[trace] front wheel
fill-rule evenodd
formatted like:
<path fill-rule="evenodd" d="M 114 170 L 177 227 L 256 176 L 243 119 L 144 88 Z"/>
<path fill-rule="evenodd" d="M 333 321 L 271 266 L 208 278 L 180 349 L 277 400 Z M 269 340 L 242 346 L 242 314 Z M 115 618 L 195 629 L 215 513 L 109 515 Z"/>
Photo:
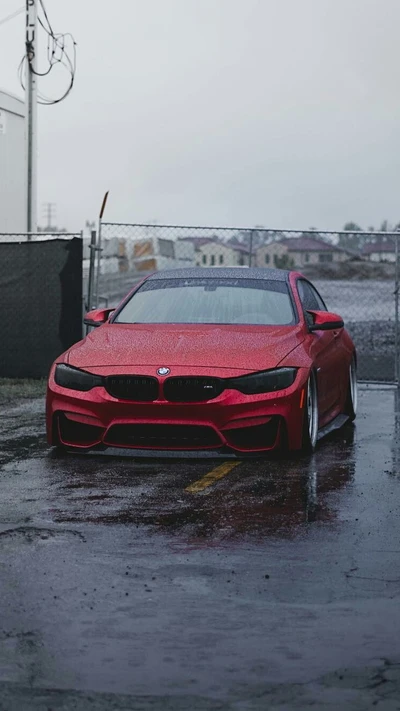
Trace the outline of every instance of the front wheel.
<path fill-rule="evenodd" d="M 318 429 L 318 421 L 319 417 L 318 406 L 317 387 L 315 373 L 311 372 L 306 386 L 303 425 L 302 451 L 306 453 L 312 453 L 315 449 L 317 443 Z"/>
<path fill-rule="evenodd" d="M 344 414 L 346 414 L 351 422 L 356 418 L 357 410 L 358 395 L 357 390 L 357 376 L 356 361 L 353 355 L 349 370 L 349 379 Z"/>

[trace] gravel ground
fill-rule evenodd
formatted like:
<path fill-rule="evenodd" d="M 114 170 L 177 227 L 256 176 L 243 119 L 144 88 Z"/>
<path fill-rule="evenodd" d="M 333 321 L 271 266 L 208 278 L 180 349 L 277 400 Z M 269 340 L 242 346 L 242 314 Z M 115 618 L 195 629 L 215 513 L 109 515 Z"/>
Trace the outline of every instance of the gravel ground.
<path fill-rule="evenodd" d="M 399 689 L 400 679 L 400 664 L 383 661 L 380 665 L 357 668 L 344 668 L 315 679 L 311 684 L 261 684 L 253 698 L 249 698 L 246 688 L 237 694 L 237 698 L 232 702 L 197 696 L 179 695 L 165 696 L 161 698 L 156 695 L 140 695 L 105 693 L 87 693 L 64 689 L 37 689 L 19 687 L 15 684 L 0 683 L 1 700 L 0 709 L 6 711 L 191 711 L 284 711 L 288 709 L 302 711 L 367 711 L 372 708 L 381 711 L 400 711 Z"/>

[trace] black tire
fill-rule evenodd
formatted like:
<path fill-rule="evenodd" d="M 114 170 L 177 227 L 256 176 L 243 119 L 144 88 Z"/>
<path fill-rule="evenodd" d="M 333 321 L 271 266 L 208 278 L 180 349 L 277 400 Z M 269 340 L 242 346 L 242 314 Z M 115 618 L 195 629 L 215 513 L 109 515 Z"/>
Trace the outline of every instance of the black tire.
<path fill-rule="evenodd" d="M 358 399 L 357 392 L 357 374 L 356 361 L 353 355 L 349 369 L 349 376 L 345 407 L 344 414 L 348 417 L 350 422 L 354 421 L 356 417 L 357 413 L 357 403 Z"/>
<path fill-rule="evenodd" d="M 304 410 L 302 443 L 301 452 L 310 454 L 310 453 L 314 452 L 317 444 L 318 426 L 318 403 L 316 377 L 313 371 L 311 371 L 306 388 Z"/>

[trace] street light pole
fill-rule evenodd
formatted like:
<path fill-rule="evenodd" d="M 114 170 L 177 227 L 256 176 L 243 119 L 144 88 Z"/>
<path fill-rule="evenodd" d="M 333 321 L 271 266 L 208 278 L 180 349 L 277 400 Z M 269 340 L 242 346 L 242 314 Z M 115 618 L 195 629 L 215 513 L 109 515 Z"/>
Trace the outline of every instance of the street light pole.
<path fill-rule="evenodd" d="M 26 0 L 26 117 L 26 142 L 27 164 L 27 229 L 28 233 L 36 232 L 37 228 L 37 77 L 35 73 L 36 67 L 37 18 L 37 0 Z"/>

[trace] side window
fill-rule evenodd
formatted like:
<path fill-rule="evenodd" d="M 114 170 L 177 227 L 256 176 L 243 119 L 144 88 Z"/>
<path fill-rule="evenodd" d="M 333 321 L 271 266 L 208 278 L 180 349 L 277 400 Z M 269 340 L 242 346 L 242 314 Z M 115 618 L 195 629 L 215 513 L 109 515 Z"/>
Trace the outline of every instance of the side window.
<path fill-rule="evenodd" d="M 327 307 L 315 288 L 308 282 L 304 280 L 299 280 L 297 283 L 299 295 L 302 304 L 305 311 L 312 310 L 327 311 Z"/>

